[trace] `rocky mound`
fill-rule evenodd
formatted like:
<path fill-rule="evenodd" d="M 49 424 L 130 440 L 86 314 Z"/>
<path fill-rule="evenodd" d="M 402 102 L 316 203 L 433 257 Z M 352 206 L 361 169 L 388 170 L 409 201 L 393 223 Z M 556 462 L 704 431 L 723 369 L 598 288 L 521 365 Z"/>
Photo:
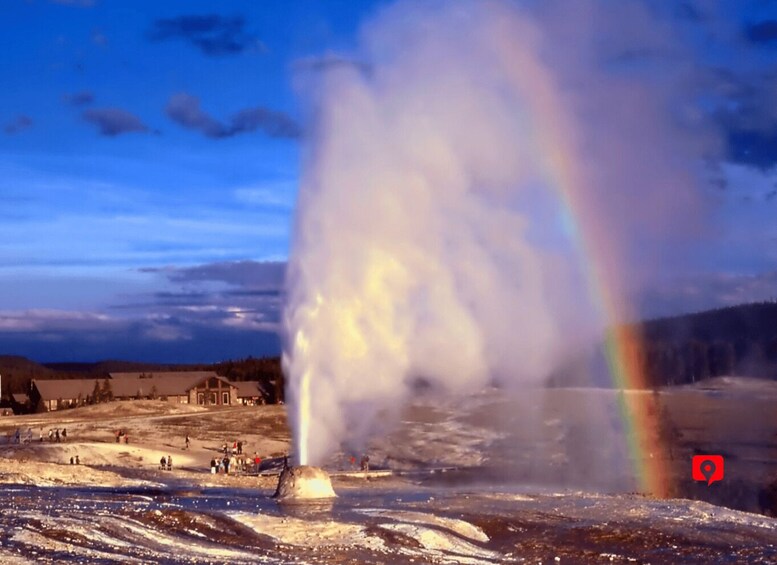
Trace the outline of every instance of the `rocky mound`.
<path fill-rule="evenodd" d="M 288 468 L 281 473 L 274 498 L 283 501 L 310 500 L 331 498 L 336 497 L 328 473 L 319 467 L 302 465 Z"/>

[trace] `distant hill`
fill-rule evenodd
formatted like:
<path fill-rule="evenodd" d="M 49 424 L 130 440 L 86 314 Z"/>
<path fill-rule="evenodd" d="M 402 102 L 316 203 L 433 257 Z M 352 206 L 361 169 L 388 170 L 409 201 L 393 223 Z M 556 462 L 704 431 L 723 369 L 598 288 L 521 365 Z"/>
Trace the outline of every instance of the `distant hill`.
<path fill-rule="evenodd" d="M 29 392 L 29 381 L 34 378 L 57 378 L 57 373 L 46 367 L 24 357 L 11 355 L 0 355 L 0 375 L 2 375 L 2 390 L 3 394 Z"/>
<path fill-rule="evenodd" d="M 103 361 L 90 363 L 47 363 L 43 364 L 46 368 L 60 372 L 72 372 L 104 376 L 112 372 L 145 372 L 179 370 L 187 370 L 185 365 L 159 364 L 114 360 Z"/>
<path fill-rule="evenodd" d="M 735 342 L 740 341 L 769 341 L 777 339 L 777 302 L 767 302 L 740 305 L 678 316 L 645 321 L 641 325 L 644 337 L 651 342 L 659 341 L 680 342 L 690 340 L 699 340 L 708 342 L 721 341 Z"/>
<path fill-rule="evenodd" d="M 687 384 L 719 376 L 737 375 L 760 378 L 777 379 L 777 303 L 768 302 L 741 305 L 679 316 L 646 321 L 635 326 L 641 332 L 644 342 L 644 368 L 653 385 Z"/>

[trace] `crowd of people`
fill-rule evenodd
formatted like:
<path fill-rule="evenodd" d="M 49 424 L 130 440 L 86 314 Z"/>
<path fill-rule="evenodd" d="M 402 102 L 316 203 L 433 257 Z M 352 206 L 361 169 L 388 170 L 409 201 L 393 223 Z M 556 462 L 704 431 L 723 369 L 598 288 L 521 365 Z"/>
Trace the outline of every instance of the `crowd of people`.
<path fill-rule="evenodd" d="M 254 453 L 253 458 L 246 457 L 242 452 L 231 454 L 226 453 L 222 456 L 213 457 L 210 462 L 210 472 L 213 474 L 231 474 L 251 472 L 259 472 L 262 461 L 258 453 Z"/>
<path fill-rule="evenodd" d="M 6 436 L 6 443 L 10 444 L 12 443 L 16 444 L 29 443 L 33 443 L 33 433 L 32 428 L 27 428 L 27 430 L 23 432 L 21 428 L 17 428 L 13 434 L 9 431 Z M 48 430 L 48 442 L 63 442 L 67 440 L 67 432 L 66 428 L 53 428 Z M 44 442 L 44 431 L 42 427 L 39 432 L 39 442 Z"/>

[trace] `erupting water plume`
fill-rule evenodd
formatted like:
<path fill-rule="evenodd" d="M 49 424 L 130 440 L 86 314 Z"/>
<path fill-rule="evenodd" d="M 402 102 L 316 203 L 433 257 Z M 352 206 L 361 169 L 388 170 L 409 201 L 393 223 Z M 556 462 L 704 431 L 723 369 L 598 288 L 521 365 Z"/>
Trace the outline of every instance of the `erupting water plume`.
<path fill-rule="evenodd" d="M 613 39 L 629 33 L 642 46 L 658 40 L 650 31 L 635 35 L 628 25 L 634 18 L 652 18 L 639 4 L 578 3 L 562 22 L 547 4 L 524 11 L 507 2 L 402 2 L 379 13 L 363 30 L 357 62 L 349 64 L 340 58 L 317 76 L 311 107 L 314 118 L 299 196 L 295 234 L 287 279 L 285 365 L 297 457 L 301 464 L 319 464 L 345 441 L 356 444 L 370 437 L 412 395 L 418 384 L 461 394 L 492 384 L 539 383 L 571 353 L 592 342 L 615 317 L 628 315 L 622 290 L 653 266 L 665 240 L 693 223 L 696 179 L 685 172 L 707 140 L 689 121 L 667 110 L 676 101 L 674 85 L 634 79 L 645 69 L 621 73 L 600 50 L 623 48 Z"/>

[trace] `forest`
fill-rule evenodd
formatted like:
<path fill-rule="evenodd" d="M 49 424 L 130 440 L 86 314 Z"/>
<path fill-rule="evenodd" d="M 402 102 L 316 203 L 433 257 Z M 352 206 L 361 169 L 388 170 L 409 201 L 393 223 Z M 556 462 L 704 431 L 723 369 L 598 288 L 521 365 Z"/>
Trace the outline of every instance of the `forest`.
<path fill-rule="evenodd" d="M 679 316 L 645 321 L 631 327 L 641 344 L 639 356 L 644 371 L 651 386 L 688 384 L 719 376 L 742 376 L 771 379 L 777 379 L 777 302 L 767 302 L 735 306 Z"/>

